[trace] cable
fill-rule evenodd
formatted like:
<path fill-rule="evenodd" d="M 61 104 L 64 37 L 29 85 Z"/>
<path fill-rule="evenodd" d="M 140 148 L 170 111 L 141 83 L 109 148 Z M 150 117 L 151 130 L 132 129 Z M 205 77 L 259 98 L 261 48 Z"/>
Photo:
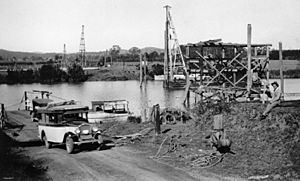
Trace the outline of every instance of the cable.
<path fill-rule="evenodd" d="M 12 104 L 10 105 L 4 107 L 7 108 L 19 105 L 20 104 L 22 104 L 22 102 L 18 103 Z"/>
<path fill-rule="evenodd" d="M 58 99 L 65 100 L 65 101 L 68 100 L 57 96 L 52 95 L 50 96 L 54 97 Z"/>

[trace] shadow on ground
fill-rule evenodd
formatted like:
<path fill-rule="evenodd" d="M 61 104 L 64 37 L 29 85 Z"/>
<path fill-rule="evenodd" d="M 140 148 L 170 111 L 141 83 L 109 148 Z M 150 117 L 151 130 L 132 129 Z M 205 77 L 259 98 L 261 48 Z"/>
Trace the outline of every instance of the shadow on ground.
<path fill-rule="evenodd" d="M 30 158 L 30 157 L 26 155 L 21 147 L 30 146 L 36 146 L 42 144 L 38 142 L 33 142 L 19 143 L 14 141 L 1 130 L 0 131 L 0 161 L 1 159 L 0 166 L 0 180 L 52 180 L 48 178 L 46 173 L 47 169 L 44 165 L 44 160 L 34 160 Z"/>

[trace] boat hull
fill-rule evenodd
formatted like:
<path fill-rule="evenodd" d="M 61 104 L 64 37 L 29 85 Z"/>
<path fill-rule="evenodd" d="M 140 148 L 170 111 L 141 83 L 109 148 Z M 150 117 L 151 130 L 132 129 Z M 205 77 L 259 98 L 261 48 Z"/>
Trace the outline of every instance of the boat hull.
<path fill-rule="evenodd" d="M 128 116 L 130 116 L 130 114 L 126 113 L 112 113 L 96 112 L 89 112 L 88 118 L 88 122 L 91 123 L 107 122 L 112 121 L 127 121 Z"/>

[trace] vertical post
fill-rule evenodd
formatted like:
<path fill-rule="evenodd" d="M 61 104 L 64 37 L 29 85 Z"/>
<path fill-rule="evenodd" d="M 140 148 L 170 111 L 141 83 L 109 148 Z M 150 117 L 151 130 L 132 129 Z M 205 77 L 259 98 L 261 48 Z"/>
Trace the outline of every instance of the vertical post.
<path fill-rule="evenodd" d="M 233 79 L 234 87 L 236 87 L 236 66 L 234 66 L 233 73 Z M 235 46 L 234 51 L 234 55 L 235 57 L 237 53 L 237 49 Z M 236 61 L 237 61 L 237 60 L 236 59 Z"/>
<path fill-rule="evenodd" d="M 284 84 L 283 69 L 284 64 L 283 66 L 282 48 L 282 42 L 279 42 L 279 54 L 280 66 L 281 64 L 280 69 L 280 78 L 281 82 L 280 86 L 281 85 L 282 98 L 284 101 Z"/>
<path fill-rule="evenodd" d="M 169 72 L 169 62 L 170 64 L 169 55 L 169 17 L 168 19 L 169 10 L 170 6 L 165 6 L 166 10 L 166 14 L 165 31 L 165 41 L 164 58 L 164 75 L 165 87 L 169 88 L 169 81 L 170 77 Z"/>
<path fill-rule="evenodd" d="M 142 61 L 142 54 L 140 54 L 140 87 L 142 87 L 143 79 L 143 71 L 142 68 L 143 70 Z"/>
<path fill-rule="evenodd" d="M 187 95 L 187 101 L 186 99 L 187 103 L 187 107 L 190 107 L 190 90 L 188 90 Z"/>
<path fill-rule="evenodd" d="M 2 118 L 4 118 L 4 114 L 5 108 L 4 110 L 4 105 L 5 104 L 1 103 L 1 114 Z"/>
<path fill-rule="evenodd" d="M 5 116 L 4 104 L 1 103 L 0 116 L 0 128 L 2 129 L 4 126 L 4 114 Z"/>
<path fill-rule="evenodd" d="M 123 70 L 124 72 L 125 63 L 125 59 L 123 57 Z"/>
<path fill-rule="evenodd" d="M 67 65 L 66 60 L 66 44 L 64 44 L 63 57 L 63 62 L 60 64 L 64 64 L 64 67 L 66 67 L 66 63 Z"/>
<path fill-rule="evenodd" d="M 254 47 L 254 56 L 257 56 L 257 47 Z"/>
<path fill-rule="evenodd" d="M 248 99 L 250 97 L 251 85 L 251 78 L 252 80 L 251 73 L 251 33 L 252 29 L 251 28 L 251 24 L 248 24 L 247 29 L 247 54 L 248 64 L 247 68 L 248 66 L 247 76 L 248 80 L 247 78 L 247 95 Z"/>
<path fill-rule="evenodd" d="M 225 57 L 225 50 L 226 49 L 222 48 L 222 59 L 224 59 Z M 223 61 L 224 60 L 222 60 L 222 61 Z"/>
<path fill-rule="evenodd" d="M 3 116 L 4 110 L 4 104 L 1 103 L 1 112 Z"/>
<path fill-rule="evenodd" d="M 159 104 L 155 105 L 153 107 L 154 112 L 155 128 L 155 132 L 156 136 L 160 134 L 161 133 L 161 129 L 160 124 L 161 126 L 160 115 L 160 109 Z"/>
<path fill-rule="evenodd" d="M 24 91 L 24 96 L 25 106 L 25 110 L 28 110 L 28 104 L 27 106 L 28 101 L 27 103 L 28 98 L 27 95 L 27 91 Z"/>
<path fill-rule="evenodd" d="M 266 56 L 267 62 L 266 60 L 267 66 L 266 64 L 267 74 L 267 81 L 269 84 L 269 47 L 267 46 Z"/>
<path fill-rule="evenodd" d="M 111 67 L 113 64 L 113 56 L 112 55 L 110 56 L 111 62 Z"/>
<path fill-rule="evenodd" d="M 143 69 L 144 73 L 143 76 L 144 80 L 144 83 L 146 83 L 146 80 L 147 76 L 146 78 L 147 72 L 147 58 L 145 54 L 143 63 L 144 71 Z"/>
<path fill-rule="evenodd" d="M 189 57 L 190 51 L 190 50 L 189 46 L 186 46 L 186 50 L 185 54 L 186 52 L 186 57 Z"/>
<path fill-rule="evenodd" d="M 106 66 L 107 54 L 107 50 L 105 50 L 104 62 L 104 66 Z"/>

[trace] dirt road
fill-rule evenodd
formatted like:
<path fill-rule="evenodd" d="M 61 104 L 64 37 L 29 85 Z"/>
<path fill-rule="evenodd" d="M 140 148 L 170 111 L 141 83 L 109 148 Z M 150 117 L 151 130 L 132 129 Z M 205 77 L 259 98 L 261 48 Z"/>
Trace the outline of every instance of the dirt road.
<path fill-rule="evenodd" d="M 174 181 L 178 180 L 197 180 L 186 173 L 182 171 L 144 157 L 144 153 L 136 151 L 128 147 L 117 147 L 106 150 L 83 150 L 75 154 L 67 154 L 63 148 L 59 147 L 47 149 L 42 146 L 34 146 L 25 148 L 25 154 L 26 154 L 35 159 L 44 160 L 44 165 L 48 167 L 47 173 L 51 179 L 56 180 L 105 180 L 109 181 L 118 180 L 129 180 L 133 181 L 136 180 L 157 180 L 161 181 L 166 180 L 170 180 Z"/>
<path fill-rule="evenodd" d="M 192 180 L 200 180 L 191 176 L 187 173 L 183 171 L 156 161 L 148 157 L 146 152 L 142 152 L 130 147 L 114 147 L 104 150 L 99 151 L 90 147 L 84 147 L 79 151 L 74 154 L 68 154 L 62 145 L 54 146 L 54 148 L 48 149 L 44 147 L 37 137 L 37 132 L 36 123 L 32 123 L 27 112 L 10 112 L 8 116 L 9 116 L 11 120 L 19 120 L 25 125 L 21 131 L 7 131 L 5 132 L 16 140 L 20 142 L 24 154 L 35 160 L 41 160 L 43 165 L 47 169 L 46 173 L 48 177 L 54 180 L 106 180 L 118 180 L 128 180 L 132 181 L 137 180 L 152 180 L 150 181 L 157 180 L 161 181 L 166 180 L 179 181 L 183 180 L 187 181 Z M 202 180 L 212 180 L 207 178 Z"/>

